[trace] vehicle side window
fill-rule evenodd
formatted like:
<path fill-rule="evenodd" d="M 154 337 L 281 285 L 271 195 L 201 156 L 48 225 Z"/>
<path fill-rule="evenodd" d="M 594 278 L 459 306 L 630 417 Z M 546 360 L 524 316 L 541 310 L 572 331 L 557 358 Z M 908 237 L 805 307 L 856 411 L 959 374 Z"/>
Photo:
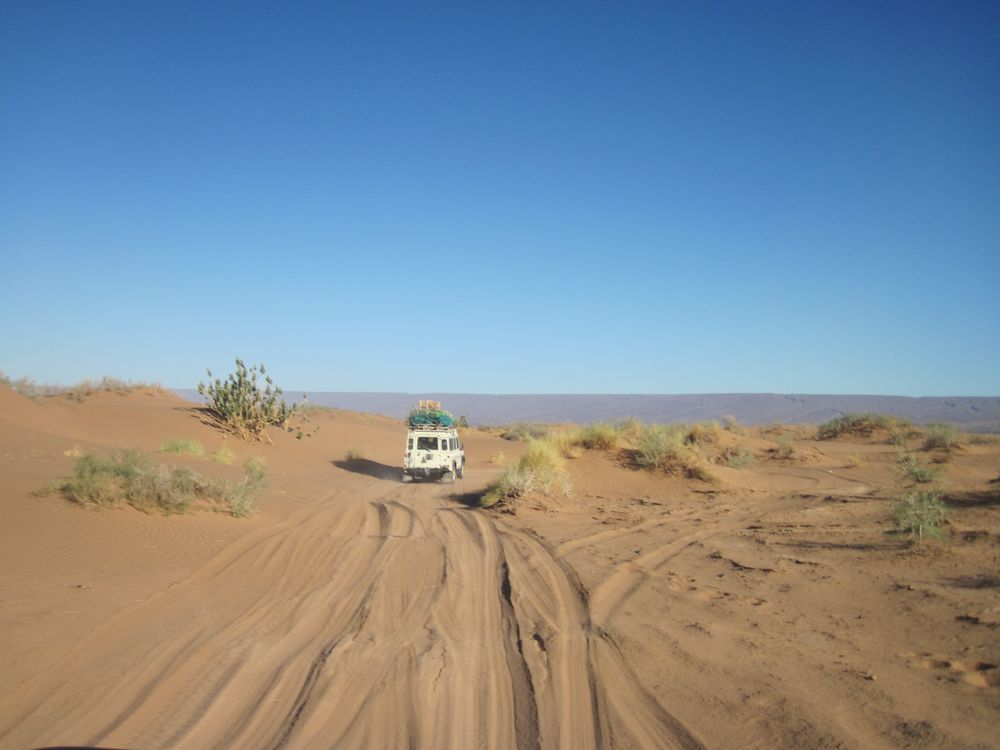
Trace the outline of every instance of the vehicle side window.
<path fill-rule="evenodd" d="M 412 450 L 413 448 L 413 439 L 411 436 L 408 440 L 408 450 Z"/>

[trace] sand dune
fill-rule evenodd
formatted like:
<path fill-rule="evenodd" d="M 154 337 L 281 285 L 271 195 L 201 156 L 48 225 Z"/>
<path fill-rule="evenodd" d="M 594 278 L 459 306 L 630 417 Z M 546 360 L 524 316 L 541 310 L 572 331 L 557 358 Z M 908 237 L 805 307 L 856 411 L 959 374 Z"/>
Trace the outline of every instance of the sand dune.
<path fill-rule="evenodd" d="M 101 395 L 77 405 L 58 398 L 31 403 L 0 385 L 0 594 L 0 748 L 76 745 L 140 748 L 726 748 L 730 747 L 995 748 L 1000 654 L 1000 529 L 996 483 L 1000 445 L 966 445 L 946 465 L 953 516 L 949 542 L 916 546 L 886 532 L 888 498 L 896 493 L 895 447 L 877 442 L 798 442 L 805 460 L 777 461 L 765 457 L 772 438 L 755 432 L 741 439 L 762 458 L 749 469 L 714 468 L 713 484 L 628 470 L 604 452 L 590 451 L 569 464 L 574 490 L 570 497 L 530 496 L 503 513 L 467 507 L 499 469 L 490 459 L 500 451 L 512 459 L 524 446 L 471 430 L 466 437 L 468 469 L 456 486 L 397 481 L 405 428 L 387 417 L 339 411 L 315 416 L 319 431 L 305 440 L 274 431 L 272 444 L 249 445 L 206 426 L 191 403 L 160 394 Z M 128 444 L 153 452 L 167 438 L 186 438 L 266 460 L 273 483 L 250 520 L 203 512 L 171 517 L 147 516 L 131 509 L 92 512 L 32 491 L 71 470 L 74 451 L 110 451 Z M 164 461 L 221 474 L 238 470 L 194 457 L 164 456 Z"/>

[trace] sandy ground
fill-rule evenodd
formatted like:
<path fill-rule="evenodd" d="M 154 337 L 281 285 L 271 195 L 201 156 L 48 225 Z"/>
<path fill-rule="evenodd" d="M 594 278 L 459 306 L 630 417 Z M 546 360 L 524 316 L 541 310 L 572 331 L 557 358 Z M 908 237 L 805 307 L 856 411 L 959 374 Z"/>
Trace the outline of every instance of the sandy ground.
<path fill-rule="evenodd" d="M 97 395 L 80 404 L 57 398 L 32 403 L 0 385 L 0 747 L 241 748 L 991 748 L 1000 746 L 1000 484 L 1000 444 L 965 445 L 944 463 L 952 515 L 947 541 L 914 545 L 887 532 L 889 500 L 899 492 L 894 447 L 879 441 L 798 441 L 796 460 L 768 458 L 774 437 L 756 431 L 738 439 L 759 456 L 748 469 L 715 468 L 712 484 L 631 471 L 606 453 L 591 451 L 570 462 L 572 497 L 528 497 L 503 513 L 468 507 L 498 470 L 493 454 L 514 458 L 523 446 L 475 431 L 466 433 L 468 470 L 454 486 L 398 481 L 405 427 L 387 418 L 342 412 L 319 415 L 311 439 L 273 432 L 273 445 L 243 443 L 206 426 L 191 403 L 160 394 Z M 266 460 L 273 483 L 250 520 L 203 512 L 171 517 L 148 516 L 131 509 L 91 511 L 34 491 L 71 471 L 74 454 L 134 446 L 154 452 L 167 438 L 186 438 Z M 240 468 L 163 454 L 164 463 L 235 476 Z M 366 458 L 344 460 L 349 449 Z"/>

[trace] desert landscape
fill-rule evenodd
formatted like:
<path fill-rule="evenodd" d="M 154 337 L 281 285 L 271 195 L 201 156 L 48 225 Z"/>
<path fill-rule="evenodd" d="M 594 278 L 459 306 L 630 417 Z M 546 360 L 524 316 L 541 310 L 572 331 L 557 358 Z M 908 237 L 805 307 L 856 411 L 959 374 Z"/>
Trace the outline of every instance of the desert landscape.
<path fill-rule="evenodd" d="M 208 420 L 202 406 L 156 388 L 98 390 L 78 399 L 58 395 L 29 399 L 3 384 L 0 388 L 0 577 L 0 748 L 71 746 L 118 748 L 996 748 L 1000 697 L 1000 440 L 959 434 L 936 444 L 920 427 L 903 433 L 880 421 L 844 421 L 820 438 L 815 426 L 746 427 L 734 421 L 677 426 L 685 452 L 681 462 L 643 465 L 645 424 L 463 429 L 467 469 L 454 484 L 400 481 L 405 422 L 371 414 L 317 408 L 292 432 L 269 426 L 260 441 L 242 439 Z M 267 484 L 249 509 L 199 502 L 180 513 L 85 507 L 68 499 L 65 480 L 87 455 L 106 457 L 136 449 L 158 465 L 237 486 L 247 458 L 266 467 Z M 499 480 L 541 446 L 555 453 L 559 480 L 497 493 Z M 936 487 L 947 514 L 936 523 L 904 530 L 892 515 L 900 496 Z"/>

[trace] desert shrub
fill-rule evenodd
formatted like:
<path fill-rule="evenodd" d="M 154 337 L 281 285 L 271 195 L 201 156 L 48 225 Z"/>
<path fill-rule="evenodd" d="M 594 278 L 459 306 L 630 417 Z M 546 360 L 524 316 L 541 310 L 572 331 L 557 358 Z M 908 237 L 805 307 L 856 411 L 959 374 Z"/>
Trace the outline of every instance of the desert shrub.
<path fill-rule="evenodd" d="M 173 438 L 175 439 L 169 439 L 163 442 L 160 447 L 160 451 L 169 453 L 180 454 L 188 454 L 198 456 L 204 456 L 205 451 L 203 446 L 196 441 L 189 439 Z"/>
<path fill-rule="evenodd" d="M 551 431 L 551 426 L 537 423 L 518 423 L 500 433 L 502 439 L 513 441 L 520 441 L 537 440 L 547 437 Z"/>
<path fill-rule="evenodd" d="M 733 415 L 725 415 L 723 418 L 723 429 L 729 432 L 740 435 L 745 434 L 745 429 Z"/>
<path fill-rule="evenodd" d="M 822 440 L 832 439 L 844 435 L 851 435 L 865 437 L 869 437 L 878 431 L 886 431 L 894 442 L 902 441 L 916 433 L 913 424 L 908 420 L 890 415 L 874 413 L 862 413 L 860 414 L 846 414 L 828 421 L 820 425 L 817 430 L 817 439 Z"/>
<path fill-rule="evenodd" d="M 607 422 L 601 422 L 585 426 L 580 432 L 579 439 L 580 443 L 584 448 L 611 451 L 617 450 L 620 439 L 619 431 L 614 424 Z"/>
<path fill-rule="evenodd" d="M 904 480 L 919 484 L 930 483 L 936 480 L 941 472 L 940 468 L 927 466 L 920 461 L 919 457 L 913 454 L 904 453 L 900 453 L 897 459 L 897 469 L 899 473 Z"/>
<path fill-rule="evenodd" d="M 788 434 L 783 434 L 779 436 L 776 447 L 770 449 L 770 453 L 775 459 L 782 460 L 790 460 L 796 458 L 798 454 L 792 435 Z"/>
<path fill-rule="evenodd" d="M 652 470 L 660 470 L 668 474 L 710 481 L 712 476 L 693 449 L 691 444 L 686 441 L 689 431 L 686 425 L 652 425 L 645 427 L 637 442 L 636 449 L 631 453 L 633 462 L 637 467 Z"/>
<path fill-rule="evenodd" d="M 849 454 L 846 458 L 846 467 L 851 468 L 858 468 L 863 467 L 864 463 L 860 457 L 855 454 Z"/>
<path fill-rule="evenodd" d="M 554 447 L 564 458 L 579 458 L 583 452 L 581 433 L 580 429 L 578 429 L 552 431 L 544 440 Z"/>
<path fill-rule="evenodd" d="M 80 457 L 75 464 L 72 475 L 53 487 L 72 501 L 88 507 L 118 507 L 126 504 L 146 513 L 158 512 L 167 515 L 186 512 L 199 500 L 209 501 L 211 508 L 239 516 L 250 515 L 256 495 L 266 486 L 266 472 L 261 464 L 248 461 L 242 478 L 234 482 L 206 478 L 186 468 L 170 468 L 156 462 L 149 456 L 135 449 L 126 449 L 106 458 L 88 454 Z"/>
<path fill-rule="evenodd" d="M 249 517 L 255 510 L 256 499 L 270 484 L 265 465 L 261 459 L 251 456 L 245 460 L 243 467 L 244 471 L 240 479 L 236 481 L 216 480 L 210 484 L 209 489 L 214 499 L 234 517 Z"/>
<path fill-rule="evenodd" d="M 492 454 L 489 459 L 491 464 L 496 465 L 503 464 L 506 460 L 506 456 L 501 450 Z"/>
<path fill-rule="evenodd" d="M 732 468 L 744 468 L 754 463 L 755 459 L 753 452 L 745 447 L 728 447 L 723 452 L 722 457 L 726 465 Z"/>
<path fill-rule="evenodd" d="M 636 445 L 644 429 L 643 423 L 637 417 L 630 417 L 615 423 L 615 428 L 621 440 L 631 445 Z"/>
<path fill-rule="evenodd" d="M 460 415 L 456 421 L 456 427 L 462 429 L 466 429 L 470 427 L 467 417 L 464 415 Z"/>
<path fill-rule="evenodd" d="M 236 358 L 236 373 L 230 373 L 224 382 L 218 378 L 206 384 L 198 383 L 197 391 L 208 400 L 206 409 L 222 426 L 245 439 L 261 439 L 265 434 L 265 428 L 269 425 L 285 428 L 296 409 L 295 403 L 290 408 L 281 397 L 282 391 L 266 373 L 263 365 L 247 368 L 241 359 Z M 262 389 L 258 383 L 258 376 L 263 376 L 266 386 Z M 209 379 L 213 374 L 208 370 Z"/>
<path fill-rule="evenodd" d="M 712 421 L 696 423 L 689 428 L 684 441 L 691 445 L 700 446 L 705 446 L 714 444 L 718 441 L 721 430 L 720 425 L 716 422 Z"/>
<path fill-rule="evenodd" d="M 558 448 L 548 441 L 531 440 L 524 454 L 514 463 L 507 467 L 488 488 L 481 501 L 482 507 L 490 507 L 500 502 L 508 501 L 532 492 L 539 492 L 548 496 L 558 491 L 569 494 L 569 485 L 562 458 Z"/>
<path fill-rule="evenodd" d="M 918 541 L 922 541 L 924 537 L 938 537 L 941 533 L 941 526 L 947 521 L 947 509 L 937 492 L 931 491 L 908 492 L 894 504 L 891 512 L 898 531 L 907 533 L 917 537 Z"/>
<path fill-rule="evenodd" d="M 944 449 L 951 449 L 957 445 L 957 431 L 954 425 L 946 422 L 933 422 L 924 426 L 924 435 L 923 450 L 931 450 L 939 448 Z"/>

